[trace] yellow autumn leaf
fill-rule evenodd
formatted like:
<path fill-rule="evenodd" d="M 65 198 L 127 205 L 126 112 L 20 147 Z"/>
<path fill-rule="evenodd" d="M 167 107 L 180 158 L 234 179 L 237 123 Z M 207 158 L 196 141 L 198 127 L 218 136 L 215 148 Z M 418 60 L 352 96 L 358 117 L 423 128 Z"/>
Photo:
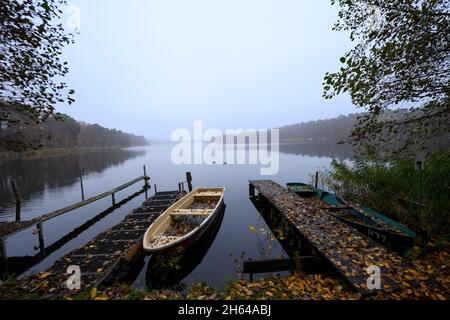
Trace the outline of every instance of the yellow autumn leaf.
<path fill-rule="evenodd" d="M 96 297 L 97 293 L 97 287 L 96 289 L 95 287 L 91 289 L 90 293 L 90 297 L 92 298 Z"/>
<path fill-rule="evenodd" d="M 249 226 L 249 230 L 254 233 L 256 234 L 257 232 L 256 228 L 253 226 Z"/>
<path fill-rule="evenodd" d="M 225 300 L 231 300 L 231 296 L 227 296 Z"/>
<path fill-rule="evenodd" d="M 273 295 L 270 291 L 266 291 L 265 294 L 270 297 L 273 297 Z"/>
<path fill-rule="evenodd" d="M 43 273 L 42 273 L 39 275 L 39 279 L 44 279 L 48 277 L 53 273 L 50 272 L 45 272 Z"/>

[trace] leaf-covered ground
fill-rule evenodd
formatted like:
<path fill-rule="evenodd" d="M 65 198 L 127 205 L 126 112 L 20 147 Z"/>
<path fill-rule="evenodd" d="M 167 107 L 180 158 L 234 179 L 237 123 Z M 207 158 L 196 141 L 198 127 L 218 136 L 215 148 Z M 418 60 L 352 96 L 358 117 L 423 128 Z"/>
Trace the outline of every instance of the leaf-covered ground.
<path fill-rule="evenodd" d="M 188 291 L 184 293 L 170 290 L 153 291 L 137 290 L 125 284 L 119 284 L 105 288 L 93 289 L 64 296 L 52 296 L 50 287 L 44 285 L 42 290 L 31 292 L 22 287 L 19 282 L 11 279 L 0 286 L 0 299 L 60 299 L 77 300 L 81 299 L 104 300 L 160 300 L 175 299 L 214 300 L 218 299 L 229 300 L 241 299 L 304 300 L 314 299 L 327 300 L 372 299 L 390 299 L 394 300 L 425 299 L 446 300 L 450 299 L 450 291 L 449 242 L 438 244 L 428 243 L 429 252 L 425 254 L 417 247 L 410 251 L 407 259 L 418 268 L 424 271 L 439 282 L 415 288 L 405 285 L 399 290 L 390 294 L 383 293 L 367 296 L 363 296 L 346 283 L 344 279 L 338 276 L 318 275 L 299 276 L 295 275 L 288 277 L 271 277 L 253 282 L 239 280 L 232 282 L 222 291 L 215 290 L 203 283 L 197 283 L 191 286 Z M 33 276 L 45 282 L 46 272 Z"/>

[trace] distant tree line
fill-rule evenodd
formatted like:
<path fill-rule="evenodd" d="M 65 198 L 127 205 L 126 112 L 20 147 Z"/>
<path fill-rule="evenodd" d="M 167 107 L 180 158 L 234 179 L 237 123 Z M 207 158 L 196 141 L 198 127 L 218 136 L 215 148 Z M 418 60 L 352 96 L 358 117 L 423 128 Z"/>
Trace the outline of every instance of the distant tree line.
<path fill-rule="evenodd" d="M 14 136 L 20 133 L 21 140 L 27 142 L 33 149 L 44 148 L 84 147 L 128 147 L 145 145 L 148 143 L 145 137 L 122 132 L 119 130 L 105 128 L 97 124 L 89 124 L 75 120 L 67 115 L 59 114 L 56 116 L 52 117 L 45 122 L 38 123 L 30 122 L 22 122 L 19 128 L 17 126 L 12 129 L 8 126 L 0 122 L 0 139 L 6 143 L 0 144 L 0 150 L 6 150 L 21 151 L 23 148 L 15 148 L 16 144 L 8 145 L 7 141 L 15 141 Z M 21 115 L 15 115 L 17 119 Z"/>
<path fill-rule="evenodd" d="M 359 113 L 355 114 L 351 114 L 330 119 L 313 121 L 296 124 L 280 127 L 280 142 L 285 143 L 292 143 L 323 142 L 327 144 L 345 143 L 348 144 L 349 138 L 352 136 L 354 127 L 359 123 L 359 119 L 365 115 L 365 113 Z M 391 136 L 390 144 L 385 144 L 384 148 L 378 147 L 379 153 L 388 154 L 394 150 L 398 150 L 402 146 L 407 146 L 405 150 L 416 149 L 408 145 L 408 140 L 414 139 L 418 140 L 423 137 L 417 136 L 415 132 L 409 132 L 406 134 L 400 134 L 397 136 Z M 432 150 L 443 148 L 450 148 L 450 142 L 449 135 L 445 133 L 439 132 L 432 137 L 428 138 L 428 145 L 423 149 Z M 386 111 L 381 118 L 391 119 L 395 119 L 396 122 L 400 122 L 410 116 L 410 111 L 405 109 L 394 111 Z M 365 141 L 365 146 L 373 146 L 378 141 L 374 136 Z M 440 124 L 430 124 L 429 129 L 438 128 Z M 364 152 L 365 150 L 361 145 L 358 152 Z M 397 128 L 402 129 L 402 125 L 399 124 Z"/>
<path fill-rule="evenodd" d="M 358 114 L 351 114 L 346 116 L 341 116 L 332 119 L 312 121 L 285 126 L 279 128 L 280 132 L 280 142 L 311 142 L 324 141 L 333 143 L 337 143 L 345 139 L 350 135 L 353 128 L 358 121 Z"/>

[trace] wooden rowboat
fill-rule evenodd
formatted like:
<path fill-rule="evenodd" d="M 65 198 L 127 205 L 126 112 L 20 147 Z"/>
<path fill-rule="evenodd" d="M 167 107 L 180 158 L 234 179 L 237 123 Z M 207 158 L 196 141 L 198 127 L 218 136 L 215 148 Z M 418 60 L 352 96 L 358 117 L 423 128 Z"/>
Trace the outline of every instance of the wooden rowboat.
<path fill-rule="evenodd" d="M 331 214 L 336 218 L 380 243 L 388 246 L 397 251 L 402 252 L 413 246 L 414 238 L 418 235 L 410 229 L 396 221 L 370 208 L 349 202 L 332 193 L 299 182 L 297 183 L 287 183 L 288 189 L 303 197 L 310 197 L 310 195 L 305 195 L 298 191 L 309 186 L 308 190 L 314 189 L 314 196 L 329 206 L 324 206 L 324 209 L 329 209 Z"/>
<path fill-rule="evenodd" d="M 201 263 L 212 245 L 220 229 L 223 219 L 226 205 L 224 204 L 213 219 L 212 223 L 198 239 L 193 244 L 186 248 L 179 246 L 175 246 L 157 253 L 151 254 L 147 265 L 146 276 L 146 287 L 152 289 L 167 289 L 182 284 L 184 279 Z"/>
<path fill-rule="evenodd" d="M 160 215 L 158 219 L 149 227 L 144 236 L 143 241 L 143 249 L 148 252 L 158 252 L 174 246 L 180 245 L 187 247 L 195 243 L 212 224 L 219 215 L 218 213 L 223 205 L 224 188 L 197 188 L 175 203 Z"/>
<path fill-rule="evenodd" d="M 316 196 L 316 189 L 313 187 L 309 185 L 302 183 L 298 183 L 294 182 L 296 183 L 287 183 L 287 185 L 288 189 L 303 197 L 309 197 Z"/>

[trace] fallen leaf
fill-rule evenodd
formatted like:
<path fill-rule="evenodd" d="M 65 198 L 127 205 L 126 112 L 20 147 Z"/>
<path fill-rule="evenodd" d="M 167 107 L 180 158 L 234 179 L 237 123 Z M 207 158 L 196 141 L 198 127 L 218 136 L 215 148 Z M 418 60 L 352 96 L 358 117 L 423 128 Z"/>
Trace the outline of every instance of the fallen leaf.
<path fill-rule="evenodd" d="M 41 273 L 38 278 L 40 279 L 44 279 L 48 277 L 53 273 L 50 272 L 43 272 L 45 273 Z"/>
<path fill-rule="evenodd" d="M 96 289 L 95 287 L 91 289 L 90 293 L 90 297 L 92 298 L 96 297 L 97 293 L 97 287 Z"/>

